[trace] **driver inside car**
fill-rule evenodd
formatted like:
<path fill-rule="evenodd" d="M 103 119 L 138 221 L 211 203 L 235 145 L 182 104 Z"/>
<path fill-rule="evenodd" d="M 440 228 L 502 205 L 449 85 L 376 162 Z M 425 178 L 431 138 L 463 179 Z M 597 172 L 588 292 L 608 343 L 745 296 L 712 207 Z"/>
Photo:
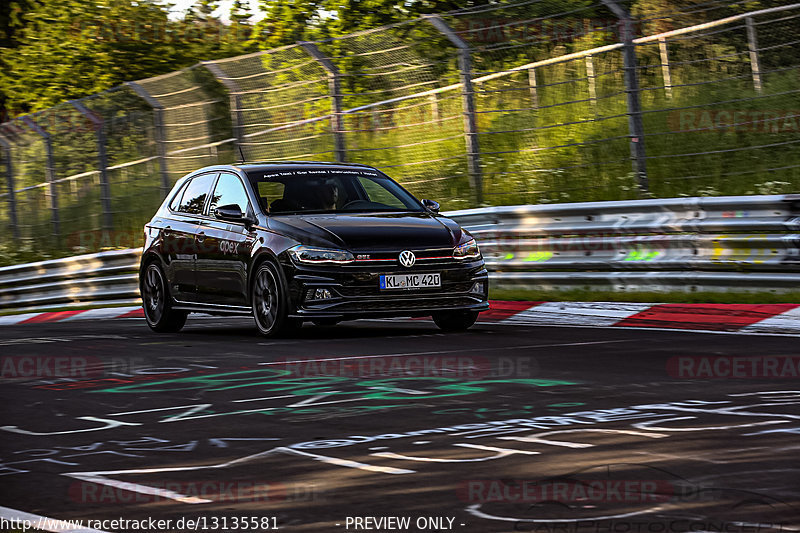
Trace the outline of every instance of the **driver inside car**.
<path fill-rule="evenodd" d="M 339 191 L 337 185 L 330 183 L 325 183 L 315 188 L 315 194 L 318 206 L 318 209 L 329 211 L 333 211 L 337 209 L 337 207 L 339 196 Z"/>

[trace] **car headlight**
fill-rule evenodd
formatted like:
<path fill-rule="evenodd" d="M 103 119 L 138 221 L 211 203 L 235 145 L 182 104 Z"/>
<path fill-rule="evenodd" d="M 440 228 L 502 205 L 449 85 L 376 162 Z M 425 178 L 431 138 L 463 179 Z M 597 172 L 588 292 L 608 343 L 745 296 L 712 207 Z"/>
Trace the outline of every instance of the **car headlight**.
<path fill-rule="evenodd" d="M 354 256 L 349 252 L 345 250 L 321 248 L 298 245 L 288 250 L 290 255 L 296 262 L 306 264 L 347 264 L 355 261 Z"/>
<path fill-rule="evenodd" d="M 470 239 L 469 241 L 454 248 L 453 257 L 457 259 L 474 259 L 480 257 L 480 252 L 477 244 L 474 239 Z"/>

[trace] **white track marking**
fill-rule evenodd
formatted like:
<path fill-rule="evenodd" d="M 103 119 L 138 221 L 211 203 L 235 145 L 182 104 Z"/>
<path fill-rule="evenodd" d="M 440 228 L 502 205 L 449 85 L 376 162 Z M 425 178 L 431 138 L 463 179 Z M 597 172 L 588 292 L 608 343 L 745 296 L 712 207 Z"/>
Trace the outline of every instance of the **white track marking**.
<path fill-rule="evenodd" d="M 541 438 L 542 437 L 565 433 L 580 433 L 587 432 L 620 434 L 642 436 L 650 438 L 663 438 L 670 435 L 655 433 L 648 433 L 639 431 L 627 430 L 604 429 L 588 428 L 581 428 L 579 429 L 550 431 L 546 432 L 533 434 L 526 436 L 515 436 L 497 437 L 501 440 L 512 440 L 526 442 L 538 443 L 571 448 L 584 448 L 595 447 L 591 444 L 577 443 L 562 441 L 554 441 Z"/>
<path fill-rule="evenodd" d="M 585 324 L 599 326 L 611 326 L 624 319 L 651 308 L 658 304 L 646 303 L 619 303 L 611 304 L 607 303 L 573 302 L 548 302 L 529 308 L 501 321 L 500 324 L 547 325 L 559 324 L 572 325 L 580 325 Z"/>
<path fill-rule="evenodd" d="M 369 471 L 390 474 L 406 474 L 415 473 L 415 471 L 411 470 L 371 465 L 354 461 L 320 455 L 289 448 L 278 448 L 276 450 L 281 452 L 310 458 L 323 463 Z"/>
<path fill-rule="evenodd" d="M 758 333 L 800 333 L 800 306 L 785 312 L 764 319 L 755 323 L 743 327 L 739 331 L 743 333 L 747 333 L 751 332 Z"/>
<path fill-rule="evenodd" d="M 120 481 L 103 477 L 99 475 L 81 474 L 72 473 L 64 475 L 87 482 L 109 486 L 121 490 L 154 496 L 164 499 L 169 499 L 188 504 L 194 504 L 211 503 L 213 500 L 187 496 L 170 490 L 162 489 L 134 483 Z"/>
<path fill-rule="evenodd" d="M 493 324 L 538 327 L 580 328 L 609 329 L 622 331 L 625 330 L 654 331 L 678 333 L 695 333 L 708 334 L 731 335 L 763 336 L 784 337 L 788 337 L 797 338 L 798 333 L 776 333 L 745 331 L 727 331 L 711 330 L 657 327 L 623 326 L 613 326 L 582 324 L 561 324 L 557 323 L 549 324 L 526 324 L 522 323 L 516 324 L 505 322 Z"/>
<path fill-rule="evenodd" d="M 14 325 L 39 315 L 41 313 L 27 313 L 23 314 L 4 316 L 0 317 L 0 325 Z"/>
<path fill-rule="evenodd" d="M 57 322 L 63 322 L 79 320 L 96 319 L 101 319 L 117 318 L 134 311 L 141 309 L 143 308 L 140 306 L 131 306 L 127 307 L 105 308 L 87 310 L 68 317 Z"/>
<path fill-rule="evenodd" d="M 380 452 L 372 453 L 371 455 L 385 458 L 414 461 L 436 463 L 466 463 L 483 462 L 498 459 L 517 454 L 530 455 L 539 455 L 541 452 L 533 452 L 529 451 L 478 445 L 462 443 L 456 443 L 452 446 L 464 447 L 496 452 L 495 455 L 485 457 L 465 459 L 452 459 L 434 458 L 410 456 L 399 454 L 392 452 Z"/>
<path fill-rule="evenodd" d="M 6 507 L 0 506 L 0 518 L 11 521 L 27 521 L 33 524 L 35 529 L 47 531 L 55 533 L 108 533 L 100 530 L 85 528 L 75 528 L 72 522 L 49 518 L 42 516 Z M 43 527 L 35 527 L 37 525 Z"/>
<path fill-rule="evenodd" d="M 170 472 L 185 472 L 209 469 L 221 469 L 235 466 L 278 453 L 284 453 L 297 456 L 310 458 L 327 464 L 389 474 L 401 474 L 414 473 L 416 471 L 396 468 L 376 466 L 353 461 L 335 458 L 283 447 L 277 447 L 268 450 L 222 463 L 208 465 L 120 470 L 64 473 L 63 475 L 86 481 L 113 486 L 120 489 L 145 494 L 154 495 L 188 504 L 199 504 L 212 502 L 212 500 L 206 500 L 182 495 L 174 492 L 138 484 L 114 480 L 105 476 L 119 475 L 152 474 Z"/>
<path fill-rule="evenodd" d="M 105 423 L 107 425 L 100 427 L 96 427 L 84 429 L 52 432 L 32 432 L 27 430 L 21 429 L 17 426 L 4 426 L 0 427 L 0 430 L 21 434 L 42 436 L 47 435 L 59 435 L 97 431 L 104 430 L 121 426 L 137 426 L 142 424 L 136 423 L 120 422 L 120 421 L 88 416 L 82 416 L 75 419 L 82 420 Z"/>
<path fill-rule="evenodd" d="M 679 428 L 675 428 L 652 426 L 652 424 L 668 422 L 672 421 L 698 419 L 694 416 L 688 416 L 686 417 L 678 417 L 655 420 L 633 424 L 632 426 L 639 429 L 648 430 L 672 432 L 689 432 L 711 430 L 722 430 L 755 427 L 769 425 L 789 423 L 790 421 L 785 420 L 769 421 L 760 422 L 736 425 L 718 426 L 710 426 Z"/>
<path fill-rule="evenodd" d="M 502 453 L 510 452 L 505 448 L 501 448 L 489 446 L 480 445 L 465 443 L 458 443 L 453 445 L 456 446 L 469 448 L 478 449 L 486 451 L 492 451 Z M 512 452 L 514 453 L 528 455 L 539 455 L 540 452 L 521 450 L 516 450 Z"/>
<path fill-rule="evenodd" d="M 570 519 L 564 519 L 542 518 L 534 519 L 498 516 L 485 513 L 480 510 L 481 504 L 474 504 L 467 507 L 465 510 L 474 516 L 485 519 L 509 522 L 555 523 L 571 523 L 591 521 L 598 521 L 625 518 L 640 515 L 647 513 L 654 513 L 662 510 L 663 508 L 659 506 L 648 509 L 615 515 L 600 516 Z"/>

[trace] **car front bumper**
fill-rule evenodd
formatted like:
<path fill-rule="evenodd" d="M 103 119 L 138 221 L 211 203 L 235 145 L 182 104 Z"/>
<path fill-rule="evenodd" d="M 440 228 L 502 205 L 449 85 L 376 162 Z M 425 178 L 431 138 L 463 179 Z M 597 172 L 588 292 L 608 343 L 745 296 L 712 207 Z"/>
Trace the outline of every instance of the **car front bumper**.
<path fill-rule="evenodd" d="M 452 262 L 419 266 L 409 269 L 396 266 L 381 267 L 349 265 L 344 266 L 322 267 L 299 265 L 289 262 L 283 264 L 288 283 L 292 317 L 309 319 L 320 318 L 335 318 L 346 319 L 399 316 L 428 316 L 436 312 L 450 310 L 465 310 L 482 311 L 488 309 L 488 275 L 482 259 L 466 262 Z M 435 288 L 381 290 L 379 286 L 379 276 L 386 274 L 435 273 L 441 273 L 441 287 Z M 318 289 L 327 289 L 331 297 L 320 299 L 310 297 Z"/>

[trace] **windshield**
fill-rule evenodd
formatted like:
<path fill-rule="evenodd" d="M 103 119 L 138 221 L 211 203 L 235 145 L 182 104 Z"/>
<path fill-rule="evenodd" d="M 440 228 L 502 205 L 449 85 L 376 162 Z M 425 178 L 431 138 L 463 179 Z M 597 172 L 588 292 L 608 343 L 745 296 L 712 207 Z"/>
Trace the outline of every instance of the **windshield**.
<path fill-rule="evenodd" d="M 307 168 L 306 169 L 274 170 L 250 173 L 249 177 L 259 195 L 262 208 L 271 214 L 326 213 L 392 212 L 423 211 L 421 203 L 390 179 L 374 170 L 368 169 L 341 169 Z"/>

